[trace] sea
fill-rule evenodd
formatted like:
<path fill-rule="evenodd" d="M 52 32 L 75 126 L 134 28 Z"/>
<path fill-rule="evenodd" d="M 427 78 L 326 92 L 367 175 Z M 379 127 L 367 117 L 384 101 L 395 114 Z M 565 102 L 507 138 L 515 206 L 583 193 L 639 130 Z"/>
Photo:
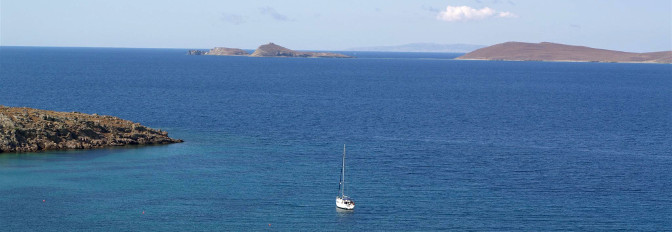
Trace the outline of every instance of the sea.
<path fill-rule="evenodd" d="M 421 53 L 344 52 L 354 59 L 274 58 L 186 55 L 187 49 L 0 47 L 0 105 L 115 116 L 168 132 L 171 137 L 186 140 L 179 144 L 101 149 L 0 154 L 0 231 L 17 231 L 672 231 L 672 64 L 475 61 L 453 60 L 461 54 Z M 346 148 L 346 194 L 355 200 L 356 208 L 350 212 L 335 208 L 344 144 Z"/>

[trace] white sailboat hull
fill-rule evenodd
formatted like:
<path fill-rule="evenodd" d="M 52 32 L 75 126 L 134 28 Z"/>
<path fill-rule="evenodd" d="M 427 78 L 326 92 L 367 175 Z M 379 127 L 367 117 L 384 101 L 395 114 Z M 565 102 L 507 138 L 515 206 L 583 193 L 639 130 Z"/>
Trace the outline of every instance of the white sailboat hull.
<path fill-rule="evenodd" d="M 345 200 L 340 197 L 337 197 L 336 200 L 336 206 L 339 208 L 343 209 L 350 210 L 354 209 L 355 205 L 351 200 Z"/>

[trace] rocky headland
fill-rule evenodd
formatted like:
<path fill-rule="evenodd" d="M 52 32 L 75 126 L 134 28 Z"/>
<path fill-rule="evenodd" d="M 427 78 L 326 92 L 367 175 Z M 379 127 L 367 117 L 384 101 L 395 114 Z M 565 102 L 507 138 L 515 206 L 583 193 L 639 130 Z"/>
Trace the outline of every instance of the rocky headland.
<path fill-rule="evenodd" d="M 241 49 L 236 48 L 216 47 L 208 51 L 194 50 L 190 50 L 188 51 L 188 55 L 211 55 L 230 56 L 246 56 L 250 54 L 246 51 Z"/>
<path fill-rule="evenodd" d="M 258 48 L 249 56 L 256 57 L 296 57 L 319 58 L 352 58 L 352 57 L 345 55 L 337 53 L 319 52 L 305 52 L 295 51 L 278 45 L 273 43 L 262 45 Z"/>
<path fill-rule="evenodd" d="M 635 53 L 592 48 L 583 46 L 577 46 L 545 42 L 539 43 L 507 42 L 479 49 L 456 58 L 460 60 L 497 60 L 520 61 L 554 61 L 577 62 L 604 62 L 627 63 L 672 63 L 672 51 L 655 52 L 647 53 Z"/>
<path fill-rule="evenodd" d="M 189 50 L 187 54 L 190 55 L 212 55 L 235 56 L 265 57 L 293 57 L 316 58 L 351 58 L 353 57 L 337 53 L 323 52 L 305 52 L 292 50 L 278 45 L 273 43 L 268 44 L 262 45 L 258 48 L 251 54 L 248 53 L 242 49 L 218 47 L 214 48 L 209 51 L 193 50 Z"/>
<path fill-rule="evenodd" d="M 130 121 L 111 116 L 94 115 L 75 112 L 60 112 L 26 108 L 0 106 L 0 152 L 31 152 L 49 150 L 74 149 L 89 149 L 113 146 L 136 145 L 166 144 L 183 142 L 183 140 L 170 138 L 165 131 L 152 129 Z"/>

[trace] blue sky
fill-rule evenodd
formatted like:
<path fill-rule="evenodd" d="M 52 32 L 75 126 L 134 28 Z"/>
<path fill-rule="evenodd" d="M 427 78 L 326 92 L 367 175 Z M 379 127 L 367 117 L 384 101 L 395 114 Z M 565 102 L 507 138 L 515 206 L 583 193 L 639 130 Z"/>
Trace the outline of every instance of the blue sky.
<path fill-rule="evenodd" d="M 219 46 L 253 49 L 262 44 L 272 42 L 294 49 L 336 50 L 366 46 L 395 45 L 419 42 L 444 43 L 460 43 L 490 45 L 508 41 L 541 42 L 546 41 L 625 51 L 642 52 L 672 50 L 672 4 L 670 0 L 580 0 L 545 1 L 533 0 L 421 0 L 405 1 L 383 0 L 349 0 L 327 1 L 314 0 L 266 1 L 248 0 L 244 1 L 118 0 L 111 1 L 93 0 L 0 0 L 0 46 L 49 46 L 203 48 Z"/>

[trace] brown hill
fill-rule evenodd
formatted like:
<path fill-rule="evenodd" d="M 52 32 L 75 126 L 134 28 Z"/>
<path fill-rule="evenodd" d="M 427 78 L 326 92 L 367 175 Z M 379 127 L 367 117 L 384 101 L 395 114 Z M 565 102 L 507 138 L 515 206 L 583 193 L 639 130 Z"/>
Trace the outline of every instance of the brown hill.
<path fill-rule="evenodd" d="M 0 106 L 0 152 L 31 152 L 45 150 L 70 149 L 87 149 L 111 146 L 121 146 L 129 144 L 165 144 L 182 142 L 182 140 L 170 138 L 165 131 L 151 129 L 136 123 L 111 116 L 93 115 L 75 112 L 59 112 L 27 108 L 20 108 Z"/>
<path fill-rule="evenodd" d="M 586 62 L 613 62 L 636 63 L 672 63 L 672 51 L 645 53 L 634 53 L 592 48 L 583 46 L 575 46 L 545 42 L 539 43 L 507 42 L 479 49 L 461 56 L 455 59 L 468 60 L 500 60 L 523 61 L 563 61 Z"/>
<path fill-rule="evenodd" d="M 273 43 L 262 45 L 253 53 L 249 56 L 260 57 L 309 57 L 332 58 L 352 58 L 346 55 L 336 53 L 318 52 L 303 52 L 291 50 Z"/>

